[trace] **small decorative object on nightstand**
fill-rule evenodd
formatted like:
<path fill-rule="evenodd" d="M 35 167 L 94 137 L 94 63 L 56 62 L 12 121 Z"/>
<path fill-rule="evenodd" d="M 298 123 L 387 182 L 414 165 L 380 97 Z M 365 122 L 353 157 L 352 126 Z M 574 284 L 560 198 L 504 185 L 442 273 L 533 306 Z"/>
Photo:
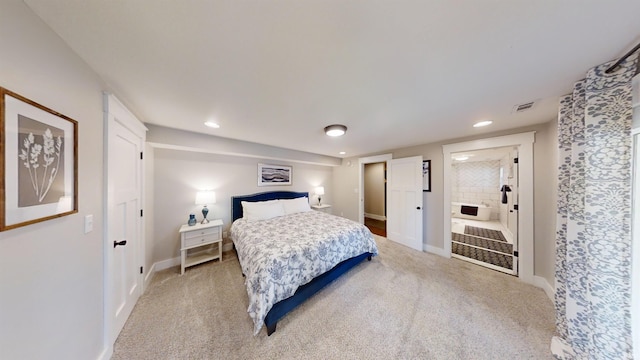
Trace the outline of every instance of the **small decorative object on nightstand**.
<path fill-rule="evenodd" d="M 185 268 L 205 262 L 217 259 L 222 262 L 222 230 L 223 222 L 220 220 L 212 220 L 206 224 L 200 223 L 192 226 L 183 224 L 179 231 L 181 239 L 181 274 L 184 274 Z"/>
<path fill-rule="evenodd" d="M 311 205 L 310 207 L 315 210 L 327 213 L 328 214 L 332 214 L 331 205 L 325 204 L 319 205 Z"/>
<path fill-rule="evenodd" d="M 195 217 L 195 213 L 194 215 L 193 213 L 189 215 L 188 225 L 190 226 L 194 226 L 197 222 Z"/>

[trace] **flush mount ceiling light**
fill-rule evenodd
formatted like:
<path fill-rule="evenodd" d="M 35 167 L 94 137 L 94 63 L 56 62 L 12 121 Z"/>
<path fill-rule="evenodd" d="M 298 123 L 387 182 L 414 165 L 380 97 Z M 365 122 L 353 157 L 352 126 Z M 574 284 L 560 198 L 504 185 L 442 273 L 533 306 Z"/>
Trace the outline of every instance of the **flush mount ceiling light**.
<path fill-rule="evenodd" d="M 212 128 L 220 128 L 220 125 L 212 121 L 206 121 L 204 124 L 209 127 Z"/>
<path fill-rule="evenodd" d="M 335 124 L 334 125 L 330 125 L 324 128 L 326 135 L 334 137 L 340 136 L 344 135 L 347 129 L 347 127 L 343 125 Z"/>
<path fill-rule="evenodd" d="M 473 127 L 482 127 L 487 126 L 493 123 L 491 122 L 493 121 L 481 121 L 473 125 Z"/>

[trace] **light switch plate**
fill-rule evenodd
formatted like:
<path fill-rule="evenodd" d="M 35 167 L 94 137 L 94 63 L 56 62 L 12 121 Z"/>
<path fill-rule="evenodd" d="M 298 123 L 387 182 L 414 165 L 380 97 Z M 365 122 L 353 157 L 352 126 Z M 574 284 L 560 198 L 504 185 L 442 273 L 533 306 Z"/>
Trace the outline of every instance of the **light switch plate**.
<path fill-rule="evenodd" d="M 84 230 L 85 234 L 91 232 L 93 229 L 93 215 L 86 215 L 85 218 L 84 226 Z"/>

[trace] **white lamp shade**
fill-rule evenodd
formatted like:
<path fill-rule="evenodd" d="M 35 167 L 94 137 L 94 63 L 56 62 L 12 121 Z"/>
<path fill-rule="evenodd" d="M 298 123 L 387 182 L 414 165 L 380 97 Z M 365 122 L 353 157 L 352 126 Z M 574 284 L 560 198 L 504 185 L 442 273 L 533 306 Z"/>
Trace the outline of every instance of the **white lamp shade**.
<path fill-rule="evenodd" d="M 324 195 L 325 193 L 324 187 L 316 187 L 315 190 L 315 194 L 318 195 Z"/>
<path fill-rule="evenodd" d="M 201 191 L 197 192 L 196 197 L 195 204 L 198 205 L 203 205 L 212 204 L 216 203 L 216 196 L 214 191 Z"/>

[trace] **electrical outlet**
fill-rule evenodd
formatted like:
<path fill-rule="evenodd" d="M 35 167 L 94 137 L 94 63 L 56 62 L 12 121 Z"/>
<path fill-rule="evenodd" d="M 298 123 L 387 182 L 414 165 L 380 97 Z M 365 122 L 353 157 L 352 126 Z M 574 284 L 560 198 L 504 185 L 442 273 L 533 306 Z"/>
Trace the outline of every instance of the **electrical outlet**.
<path fill-rule="evenodd" d="M 229 238 L 228 237 L 228 231 L 223 231 L 223 239 Z"/>

